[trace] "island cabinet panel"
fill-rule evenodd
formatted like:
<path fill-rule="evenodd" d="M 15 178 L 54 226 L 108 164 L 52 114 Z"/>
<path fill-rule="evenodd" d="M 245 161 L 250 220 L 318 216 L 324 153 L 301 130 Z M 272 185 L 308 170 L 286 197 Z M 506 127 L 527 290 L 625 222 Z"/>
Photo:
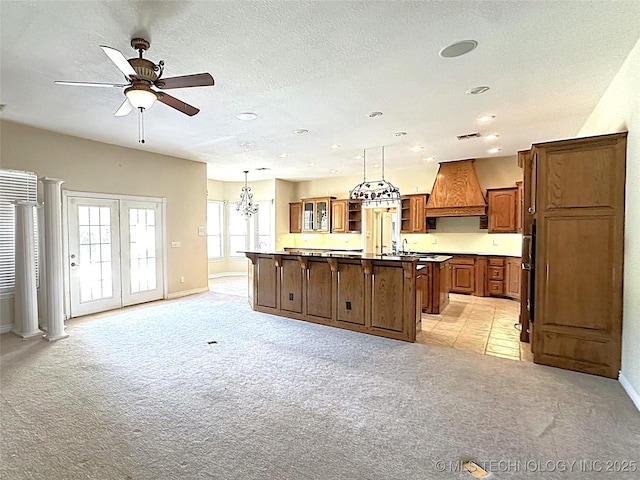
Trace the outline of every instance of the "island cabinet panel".
<path fill-rule="evenodd" d="M 317 262 L 309 260 L 307 270 L 306 294 L 307 300 L 307 315 L 328 319 L 332 319 L 332 306 L 333 302 L 332 295 L 332 274 L 330 266 L 326 261 Z"/>
<path fill-rule="evenodd" d="M 277 306 L 277 280 L 278 272 L 274 258 L 258 257 L 256 267 L 257 273 L 256 277 L 259 288 L 254 293 L 257 299 L 257 305 L 265 307 L 276 308 Z"/>
<path fill-rule="evenodd" d="M 295 259 L 283 259 L 281 266 L 281 309 L 298 313 L 302 313 L 302 284 L 303 274 L 300 263 Z"/>
<path fill-rule="evenodd" d="M 417 260 L 394 257 L 382 259 L 378 256 L 356 255 L 350 256 L 325 254 L 321 256 L 284 252 L 264 253 L 266 252 L 244 252 L 251 261 L 253 272 L 250 276 L 253 295 L 252 308 L 256 311 L 278 315 L 405 341 L 414 342 L 416 338 L 416 326 L 421 321 L 420 294 L 416 295 Z M 433 298 L 438 298 L 437 292 L 431 292 Z"/>
<path fill-rule="evenodd" d="M 364 306 L 365 298 L 365 278 L 361 264 L 339 264 L 338 269 L 338 297 L 337 320 L 340 322 L 346 322 L 361 325 L 365 325 L 365 310 Z"/>
<path fill-rule="evenodd" d="M 397 299 L 402 298 L 404 290 L 404 271 L 402 267 L 374 266 L 372 278 L 372 309 L 371 324 L 373 328 L 378 328 L 398 332 L 402 332 L 403 328 L 403 320 L 405 313 L 402 308 L 398 308 Z"/>

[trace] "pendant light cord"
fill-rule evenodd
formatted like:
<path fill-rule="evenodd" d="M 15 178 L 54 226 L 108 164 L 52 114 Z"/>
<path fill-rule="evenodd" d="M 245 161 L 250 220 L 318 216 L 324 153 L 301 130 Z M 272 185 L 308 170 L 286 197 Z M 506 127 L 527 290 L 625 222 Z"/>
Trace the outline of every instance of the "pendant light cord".
<path fill-rule="evenodd" d="M 138 116 L 139 138 L 139 143 L 143 144 L 145 143 L 144 134 L 144 116 L 143 112 L 144 110 L 141 106 L 137 109 L 139 110 Z"/>

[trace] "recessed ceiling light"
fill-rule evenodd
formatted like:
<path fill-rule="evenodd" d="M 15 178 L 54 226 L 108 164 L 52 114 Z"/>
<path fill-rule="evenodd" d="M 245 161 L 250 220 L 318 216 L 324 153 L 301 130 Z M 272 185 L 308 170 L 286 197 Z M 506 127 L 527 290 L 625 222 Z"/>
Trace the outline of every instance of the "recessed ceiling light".
<path fill-rule="evenodd" d="M 306 129 L 297 129 L 292 131 L 294 132 L 292 133 L 300 135 L 308 133 L 308 130 Z"/>
<path fill-rule="evenodd" d="M 375 111 L 368 114 L 366 115 L 370 118 L 373 118 L 378 117 L 383 115 L 383 113 L 378 111 Z"/>
<path fill-rule="evenodd" d="M 399 137 L 407 135 L 407 132 L 399 131 L 400 132 L 395 132 L 392 136 Z"/>
<path fill-rule="evenodd" d="M 284 153 L 283 153 L 279 155 L 279 158 L 287 158 L 288 156 L 288 154 Z"/>
<path fill-rule="evenodd" d="M 424 158 L 424 161 L 428 162 L 432 162 L 436 159 L 435 158 L 434 156 L 429 156 Z"/>
<path fill-rule="evenodd" d="M 363 158 L 363 156 L 361 155 L 357 155 L 353 158 L 357 160 L 362 160 Z"/>
<path fill-rule="evenodd" d="M 245 121 L 249 121 L 253 120 L 257 118 L 257 114 L 250 112 L 245 112 L 237 115 L 237 118 L 240 120 Z"/>
<path fill-rule="evenodd" d="M 479 116 L 477 119 L 479 122 L 484 123 L 488 122 L 494 119 L 495 119 L 495 115 L 491 114 L 486 114 Z"/>
<path fill-rule="evenodd" d="M 337 170 L 333 169 L 331 169 L 330 172 L 330 174 L 336 174 L 337 172 Z"/>
<path fill-rule="evenodd" d="M 312 167 L 316 165 L 315 164 L 314 162 L 310 162 L 309 161 L 308 166 Z"/>
<path fill-rule="evenodd" d="M 341 148 L 340 147 L 342 146 L 339 144 L 333 144 L 329 147 L 334 150 Z"/>
<path fill-rule="evenodd" d="M 495 140 L 500 136 L 497 134 L 489 134 L 484 137 L 485 140 L 490 141 Z"/>
<path fill-rule="evenodd" d="M 500 152 L 501 150 L 501 148 L 497 147 L 493 147 L 488 150 L 488 153 L 494 154 Z"/>
<path fill-rule="evenodd" d="M 465 92 L 466 94 L 471 95 L 476 95 L 484 93 L 490 89 L 490 87 L 486 86 L 479 86 L 471 89 Z"/>
<path fill-rule="evenodd" d="M 373 168 L 380 168 L 380 164 L 377 163 L 373 165 Z"/>
<path fill-rule="evenodd" d="M 412 147 L 411 146 L 411 151 L 414 152 L 419 152 L 424 149 L 424 146 L 417 145 Z"/>
<path fill-rule="evenodd" d="M 253 143 L 251 142 L 245 141 L 247 142 L 242 142 L 239 144 L 240 146 L 245 148 L 249 147 L 253 145 Z"/>
<path fill-rule="evenodd" d="M 443 58 L 452 58 L 456 57 L 461 56 L 470 52 L 476 48 L 478 44 L 475 40 L 465 40 L 458 42 L 454 43 L 442 49 L 438 54 Z"/>

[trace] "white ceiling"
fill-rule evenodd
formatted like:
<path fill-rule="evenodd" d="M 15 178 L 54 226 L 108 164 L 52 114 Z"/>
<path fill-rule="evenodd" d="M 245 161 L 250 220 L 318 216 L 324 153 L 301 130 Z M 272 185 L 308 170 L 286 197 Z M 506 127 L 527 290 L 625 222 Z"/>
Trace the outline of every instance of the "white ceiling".
<path fill-rule="evenodd" d="M 305 179 L 337 175 L 361 175 L 363 162 L 355 157 L 367 148 L 369 171 L 380 158 L 380 147 L 386 145 L 386 172 L 422 166 L 429 155 L 440 161 L 495 156 L 486 152 L 490 145 L 501 146 L 500 155 L 512 155 L 536 142 L 575 136 L 640 36 L 640 1 L 627 1 L 301 1 L 45 1 L 1 1 L 1 100 L 3 119 L 107 143 L 210 163 L 209 177 L 229 181 L 243 181 L 243 169 L 250 169 L 249 181 L 270 178 Z M 202 110 L 192 118 L 157 102 L 146 114 L 146 145 L 138 144 L 136 113 L 117 118 L 112 115 L 123 101 L 122 90 L 54 85 L 54 80 L 120 83 L 124 78 L 98 46 L 108 45 L 134 58 L 129 39 L 141 35 L 152 43 L 144 58 L 165 61 L 165 77 L 209 71 L 217 85 L 168 92 Z M 478 48 L 463 57 L 444 59 L 437 54 L 443 47 L 466 38 L 478 41 Z M 494 143 L 481 139 L 458 141 L 456 135 L 475 132 L 500 134 Z M 484 127 L 475 120 L 482 113 L 496 114 L 495 120 Z M 465 95 L 465 91 L 485 84 L 491 89 L 480 96 Z M 256 112 L 259 118 L 246 123 L 235 118 L 241 112 Z M 372 111 L 383 111 L 382 117 L 367 118 Z M 308 129 L 306 136 L 293 134 L 294 129 Z M 425 146 L 420 153 L 409 151 L 413 145 Z M 407 131 L 406 137 L 393 137 L 396 131 Z M 329 149 L 334 142 L 342 146 L 336 150 Z"/>

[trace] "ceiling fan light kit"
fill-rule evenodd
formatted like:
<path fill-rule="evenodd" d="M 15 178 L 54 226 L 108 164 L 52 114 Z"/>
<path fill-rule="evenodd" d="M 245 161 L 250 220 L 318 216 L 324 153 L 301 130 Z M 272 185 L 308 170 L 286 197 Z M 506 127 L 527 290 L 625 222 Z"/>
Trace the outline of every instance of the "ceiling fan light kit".
<path fill-rule="evenodd" d="M 200 110 L 166 93 L 154 90 L 152 86 L 162 90 L 214 85 L 214 78 L 208 73 L 204 73 L 165 78 L 161 78 L 164 71 L 164 61 L 160 60 L 157 64 L 142 57 L 143 53 L 150 48 L 150 44 L 147 40 L 140 38 L 131 39 L 131 45 L 140 55 L 136 58 L 126 59 L 120 51 L 106 45 L 100 47 L 116 66 L 125 76 L 128 83 L 120 84 L 56 81 L 55 84 L 78 86 L 124 88 L 125 100 L 115 113 L 115 116 L 126 116 L 135 108 L 139 113 L 139 142 L 144 144 L 143 121 L 143 112 L 151 107 L 157 100 L 189 116 L 197 114 Z"/>

